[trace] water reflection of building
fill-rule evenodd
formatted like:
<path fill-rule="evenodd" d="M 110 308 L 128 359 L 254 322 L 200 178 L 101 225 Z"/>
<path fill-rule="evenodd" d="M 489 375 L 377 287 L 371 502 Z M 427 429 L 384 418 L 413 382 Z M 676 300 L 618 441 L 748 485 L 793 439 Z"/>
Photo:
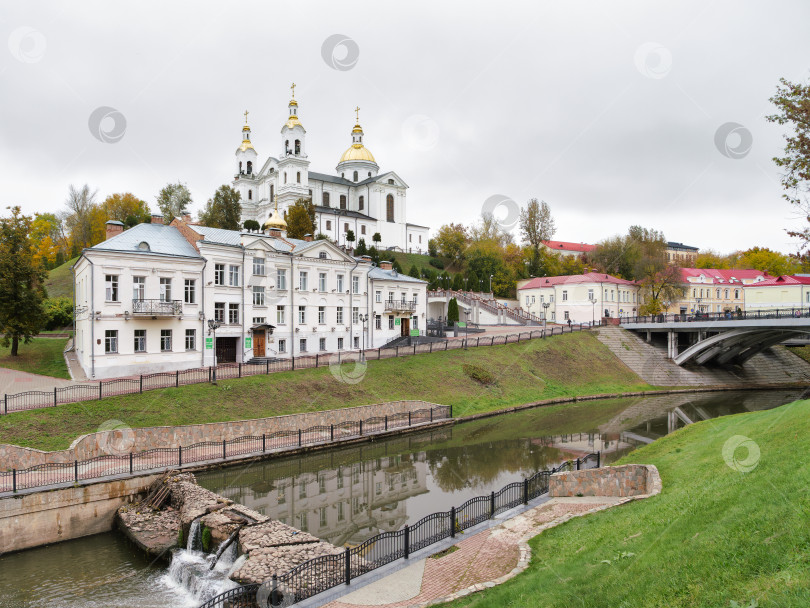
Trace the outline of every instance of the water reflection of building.
<path fill-rule="evenodd" d="M 407 522 L 406 499 L 427 492 L 427 471 L 425 451 L 412 454 L 399 454 L 358 462 L 344 466 L 275 479 L 270 482 L 254 482 L 249 485 L 234 485 L 220 490 L 221 494 L 272 518 L 293 526 L 337 545 L 355 545 L 380 532 L 397 530 Z"/>

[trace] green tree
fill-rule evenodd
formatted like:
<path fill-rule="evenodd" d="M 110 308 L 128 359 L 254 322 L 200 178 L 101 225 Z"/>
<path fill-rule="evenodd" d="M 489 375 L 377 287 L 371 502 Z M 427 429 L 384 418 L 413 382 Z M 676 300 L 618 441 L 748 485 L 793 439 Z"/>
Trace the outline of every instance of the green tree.
<path fill-rule="evenodd" d="M 80 188 L 70 185 L 65 205 L 66 209 L 63 218 L 71 243 L 71 253 L 76 253 L 92 245 L 92 228 L 91 223 L 93 210 L 96 204 L 97 191 L 91 191 L 89 186 L 86 184 Z"/>
<path fill-rule="evenodd" d="M 372 241 L 374 242 L 377 249 L 379 249 L 379 245 L 382 239 L 381 240 L 381 235 L 379 232 L 375 232 L 372 237 Z"/>
<path fill-rule="evenodd" d="M 244 221 L 243 226 L 244 229 L 249 232 L 257 232 L 262 228 L 258 221 L 250 219 Z"/>
<path fill-rule="evenodd" d="M 795 259 L 787 255 L 773 251 L 767 248 L 754 247 L 738 253 L 735 268 L 753 268 L 761 271 L 765 271 L 774 276 L 798 273 L 801 269 L 801 264 Z"/>
<path fill-rule="evenodd" d="M 27 343 L 43 328 L 46 320 L 43 308 L 43 301 L 46 296 L 44 285 L 46 274 L 43 266 L 35 258 L 35 246 L 30 237 L 32 218 L 21 214 L 20 206 L 14 206 L 9 217 L 0 218 L 0 332 L 2 336 L 0 344 L 4 346 L 11 344 L 10 356 L 18 356 L 19 341 Z"/>
<path fill-rule="evenodd" d="M 360 256 L 368 255 L 368 249 L 365 242 L 365 238 L 360 238 L 357 246 L 355 249 L 355 255 Z"/>
<path fill-rule="evenodd" d="M 192 202 L 191 193 L 185 184 L 179 182 L 174 184 L 168 184 L 162 188 L 156 198 L 157 205 L 163 217 L 165 224 L 169 224 L 176 217 L 181 217 L 188 213 L 188 209 Z"/>
<path fill-rule="evenodd" d="M 315 209 L 310 199 L 299 198 L 284 214 L 284 218 L 287 223 L 287 234 L 288 238 L 303 239 L 306 234 L 315 234 Z"/>
<path fill-rule="evenodd" d="M 467 286 L 470 291 L 480 291 L 481 287 L 480 280 L 477 274 L 474 270 L 470 270 L 467 274 Z"/>
<path fill-rule="evenodd" d="M 458 303 L 456 298 L 451 298 L 448 304 L 448 309 L 447 318 L 448 324 L 452 325 L 459 321 L 459 310 Z"/>
<path fill-rule="evenodd" d="M 465 250 L 469 241 L 467 230 L 464 225 L 451 223 L 440 227 L 434 240 L 439 250 L 442 255 L 451 259 L 451 261 L 458 263 L 463 260 Z"/>
<path fill-rule="evenodd" d="M 682 282 L 680 269 L 676 266 L 669 264 L 661 258 L 647 258 L 648 267 L 643 271 L 644 275 L 640 282 L 640 298 L 643 303 L 639 310 L 639 314 L 650 315 L 661 313 L 668 309 L 671 304 L 684 296 L 686 287 Z"/>
<path fill-rule="evenodd" d="M 781 180 L 785 193 L 783 197 L 790 203 L 798 208 L 803 216 L 810 222 L 810 199 L 807 194 L 810 190 L 810 84 L 792 83 L 782 77 L 775 95 L 769 99 L 776 108 L 776 113 L 766 117 L 768 121 L 791 128 L 790 134 L 785 135 L 785 146 L 784 155 L 773 159 L 777 166 L 784 170 Z M 802 241 L 802 247 L 806 247 L 810 241 L 810 228 L 806 227 L 799 231 L 787 231 L 790 236 L 799 237 Z"/>
<path fill-rule="evenodd" d="M 452 284 L 451 288 L 456 291 L 460 291 L 464 289 L 464 285 L 463 278 L 461 274 L 462 273 L 458 273 L 453 276 Z"/>
<path fill-rule="evenodd" d="M 31 234 L 31 238 L 35 245 L 36 251 L 35 258 L 46 267 L 54 267 L 59 253 L 63 249 L 63 245 L 61 235 L 61 222 L 54 213 L 37 213 L 32 221 Z"/>
<path fill-rule="evenodd" d="M 428 252 L 429 256 L 434 258 L 437 257 L 438 253 L 438 248 L 435 239 L 429 239 L 428 242 Z"/>
<path fill-rule="evenodd" d="M 396 259 L 393 259 L 392 264 L 392 269 L 399 273 L 403 273 L 402 267 Z"/>
<path fill-rule="evenodd" d="M 239 230 L 239 222 L 241 217 L 242 207 L 240 202 L 241 194 L 229 185 L 222 185 L 217 190 L 212 198 L 208 200 L 203 210 L 198 215 L 200 223 L 205 226 L 230 230 Z"/>
<path fill-rule="evenodd" d="M 419 279 L 420 278 L 420 274 L 419 270 L 415 264 L 413 265 L 412 265 L 408 273 L 409 276 L 415 278 Z"/>
<path fill-rule="evenodd" d="M 58 297 L 56 298 L 46 298 L 43 302 L 43 309 L 46 319 L 44 327 L 46 330 L 61 329 L 71 325 L 73 317 L 73 303 L 71 298 L 65 297 Z"/>
<path fill-rule="evenodd" d="M 355 235 L 354 231 L 350 229 L 346 232 L 345 237 L 346 242 L 349 243 L 349 247 L 352 248 L 356 238 Z"/>
<path fill-rule="evenodd" d="M 514 241 L 511 233 L 505 231 L 497 219 L 490 213 L 482 213 L 478 221 L 471 226 L 468 232 L 469 236 L 469 241 L 474 243 L 478 242 L 491 241 L 496 243 L 503 248 Z"/>
<path fill-rule="evenodd" d="M 695 267 L 702 269 L 726 269 L 730 267 L 730 263 L 729 256 L 724 256 L 712 250 L 700 251 L 695 262 Z"/>

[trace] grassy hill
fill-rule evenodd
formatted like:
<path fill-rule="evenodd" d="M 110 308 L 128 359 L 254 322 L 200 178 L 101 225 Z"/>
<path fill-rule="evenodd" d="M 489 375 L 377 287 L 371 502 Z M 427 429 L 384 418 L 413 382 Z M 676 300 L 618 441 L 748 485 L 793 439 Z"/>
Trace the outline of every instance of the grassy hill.
<path fill-rule="evenodd" d="M 452 608 L 516 607 L 660 607 L 802 607 L 810 605 L 810 528 L 806 527 L 810 499 L 807 492 L 810 476 L 805 457 L 810 429 L 810 401 L 800 401 L 771 410 L 724 417 L 691 425 L 638 450 L 618 462 L 656 464 L 663 480 L 662 495 L 570 521 L 531 539 L 532 558 L 528 569 L 506 584 L 447 604 Z M 752 451 L 743 446 L 731 451 L 734 440 L 752 439 Z"/>
<path fill-rule="evenodd" d="M 395 252 L 384 252 L 396 259 L 402 268 L 403 272 L 408 273 L 412 265 L 416 265 L 419 270 L 425 269 L 432 270 L 436 272 L 442 272 L 442 270 L 431 266 L 429 262 L 432 258 L 427 255 L 409 253 Z M 439 256 L 437 259 L 441 260 L 444 264 L 444 270 L 453 273 L 459 271 L 451 266 L 449 258 Z"/>
<path fill-rule="evenodd" d="M 73 297 L 73 277 L 71 268 L 78 258 L 74 258 L 49 271 L 47 280 L 45 284 L 49 297 Z"/>
<path fill-rule="evenodd" d="M 369 404 L 401 399 L 416 399 L 454 406 L 454 417 L 555 397 L 639 390 L 650 388 L 590 333 L 574 333 L 543 340 L 531 340 L 523 343 L 443 352 L 369 362 L 363 380 L 352 385 L 338 380 L 329 368 L 310 369 L 219 382 L 218 386 L 207 384 L 194 385 L 18 413 L 0 417 L 0 443 L 9 443 L 49 450 L 66 448 L 79 435 L 95 431 L 105 420 L 116 419 L 132 427 L 229 421 Z M 354 372 L 355 363 L 347 363 L 345 372 Z"/>

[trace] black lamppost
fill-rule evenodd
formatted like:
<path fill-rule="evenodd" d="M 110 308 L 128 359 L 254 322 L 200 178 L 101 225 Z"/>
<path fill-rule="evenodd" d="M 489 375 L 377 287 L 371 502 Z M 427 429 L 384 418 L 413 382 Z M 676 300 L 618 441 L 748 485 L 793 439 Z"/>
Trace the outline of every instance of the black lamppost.
<path fill-rule="evenodd" d="M 546 327 L 547 317 L 547 311 L 550 305 L 550 302 L 543 302 L 542 305 L 544 309 L 543 324 L 543 330 L 545 331 Z"/>
<path fill-rule="evenodd" d="M 214 319 L 209 319 L 208 322 L 209 333 L 213 334 L 213 353 L 214 357 L 213 364 L 213 384 L 216 384 L 217 355 L 216 344 L 216 330 L 221 326 L 220 322 Z"/>
<path fill-rule="evenodd" d="M 359 319 L 362 324 L 362 342 L 361 359 L 360 357 L 361 362 L 365 362 L 365 352 L 366 330 L 366 324 L 370 316 L 366 313 L 367 314 L 360 314 Z"/>
<path fill-rule="evenodd" d="M 592 305 L 592 328 L 595 324 L 595 304 L 597 301 L 595 297 L 591 297 L 593 298 L 589 298 L 589 301 Z"/>

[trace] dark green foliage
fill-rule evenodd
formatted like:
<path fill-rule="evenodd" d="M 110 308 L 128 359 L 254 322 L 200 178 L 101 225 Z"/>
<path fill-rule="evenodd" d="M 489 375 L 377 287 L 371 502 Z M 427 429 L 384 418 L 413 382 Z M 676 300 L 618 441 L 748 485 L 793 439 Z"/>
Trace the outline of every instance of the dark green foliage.
<path fill-rule="evenodd" d="M 358 242 L 358 244 L 355 250 L 355 255 L 359 256 L 368 255 L 368 249 L 366 245 L 365 239 L 361 238 Z"/>
<path fill-rule="evenodd" d="M 453 278 L 452 285 L 452 289 L 456 291 L 460 291 L 464 289 L 464 284 L 463 279 L 460 273 L 457 273 Z"/>
<path fill-rule="evenodd" d="M 431 258 L 436 258 L 438 254 L 438 248 L 435 239 L 428 239 L 428 253 Z"/>
<path fill-rule="evenodd" d="M 412 265 L 410 269 L 409 270 L 408 275 L 414 278 L 420 278 L 420 274 L 419 269 L 415 266 L 417 265 Z"/>
<path fill-rule="evenodd" d="M 212 535 L 211 530 L 208 526 L 204 526 L 202 531 L 201 538 L 201 542 L 203 551 L 207 553 L 210 552 L 212 545 Z"/>
<path fill-rule="evenodd" d="M 231 230 L 238 230 L 242 207 L 240 202 L 241 194 L 229 185 L 222 185 L 217 190 L 213 198 L 208 200 L 204 209 L 199 214 L 199 221 L 205 226 Z"/>
<path fill-rule="evenodd" d="M 244 229 L 250 232 L 255 232 L 260 231 L 261 227 L 258 221 L 248 219 L 243 224 Z"/>
<path fill-rule="evenodd" d="M 451 298 L 448 304 L 448 308 L 447 319 L 449 324 L 451 325 L 459 321 L 459 310 L 458 303 L 456 298 Z"/>
<path fill-rule="evenodd" d="M 46 317 L 45 328 L 47 330 L 59 329 L 67 327 L 72 324 L 73 316 L 73 303 L 71 298 L 65 297 L 59 297 L 55 298 L 48 298 L 43 301 L 43 309 Z"/>
<path fill-rule="evenodd" d="M 463 372 L 470 378 L 484 385 L 489 385 L 495 383 L 495 377 L 491 372 L 481 366 L 470 364 L 463 364 L 462 367 Z"/>
<path fill-rule="evenodd" d="M 444 262 L 441 260 L 437 258 L 432 258 L 429 260 L 429 264 L 434 267 L 438 269 L 444 269 Z"/>
<path fill-rule="evenodd" d="M 403 273 L 403 271 L 398 261 L 397 260 L 393 260 L 392 265 L 392 269 L 398 272 L 399 273 Z"/>

